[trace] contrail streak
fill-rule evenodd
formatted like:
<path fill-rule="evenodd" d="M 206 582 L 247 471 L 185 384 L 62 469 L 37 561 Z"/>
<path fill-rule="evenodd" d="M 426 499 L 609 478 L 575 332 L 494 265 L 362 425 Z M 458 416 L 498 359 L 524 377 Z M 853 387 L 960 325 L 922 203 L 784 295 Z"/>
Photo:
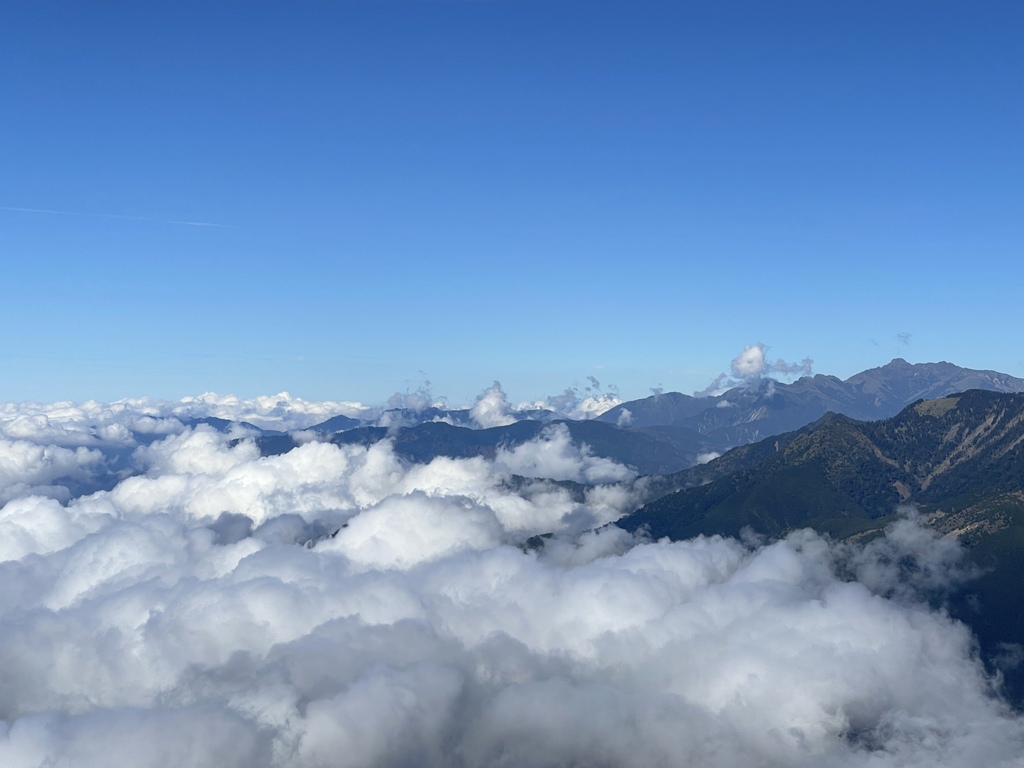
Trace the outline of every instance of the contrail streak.
<path fill-rule="evenodd" d="M 199 221 L 189 221 L 162 219 L 158 218 L 117 214 L 67 211 L 21 207 L 0 206 L 0 210 L 8 211 L 75 216 L 98 217 L 151 222 L 202 227 L 233 228 L 234 225 L 223 224 Z"/>

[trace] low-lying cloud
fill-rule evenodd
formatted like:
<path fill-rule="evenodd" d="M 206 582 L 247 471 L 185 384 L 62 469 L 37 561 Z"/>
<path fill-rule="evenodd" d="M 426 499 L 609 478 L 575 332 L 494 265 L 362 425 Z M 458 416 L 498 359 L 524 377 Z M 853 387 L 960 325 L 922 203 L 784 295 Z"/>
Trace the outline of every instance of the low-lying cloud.
<path fill-rule="evenodd" d="M 6 767 L 293 766 L 975 766 L 1022 765 L 1024 722 L 1001 701 L 980 662 L 969 630 L 926 601 L 964 574 L 957 547 L 906 518 L 870 545 L 837 545 L 805 530 L 771 544 L 711 537 L 676 543 L 634 537 L 610 523 L 637 505 L 628 470 L 573 445 L 566 430 L 553 427 L 531 443 L 499 451 L 494 460 L 438 458 L 418 466 L 399 460 L 386 440 L 369 447 L 310 441 L 282 455 L 261 457 L 252 440 L 201 425 L 160 432 L 173 415 L 131 413 L 136 424 L 150 417 L 156 439 L 136 446 L 114 431 L 103 438 L 82 420 L 53 418 L 5 439 L 15 445 L 1 475 L 5 488 L 23 488 L 0 508 L 0 764 Z M 91 472 L 101 463 L 121 473 L 111 488 L 62 499 L 29 491 L 60 472 Z M 70 453 L 23 453 L 27 435 Z"/>

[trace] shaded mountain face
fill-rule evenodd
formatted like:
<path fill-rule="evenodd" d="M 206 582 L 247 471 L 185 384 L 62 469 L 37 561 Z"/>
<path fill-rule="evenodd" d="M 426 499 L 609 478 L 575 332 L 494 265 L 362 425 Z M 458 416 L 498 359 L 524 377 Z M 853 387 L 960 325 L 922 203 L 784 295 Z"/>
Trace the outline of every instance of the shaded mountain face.
<path fill-rule="evenodd" d="M 330 434 L 356 428 L 361 426 L 362 422 L 358 419 L 343 415 L 338 415 L 310 427 L 307 429 L 314 432 Z"/>
<path fill-rule="evenodd" d="M 933 398 L 970 389 L 982 389 L 999 392 L 1024 392 L 1024 380 L 996 372 L 965 369 L 946 362 L 917 364 L 897 358 L 884 366 L 859 373 L 844 381 L 833 376 L 819 375 L 804 377 L 788 385 L 763 378 L 748 386 L 736 388 L 716 397 L 692 397 L 678 393 L 668 393 L 622 404 L 599 416 L 600 421 L 646 427 L 661 425 L 683 426 L 693 430 L 714 444 L 731 447 L 800 428 L 829 412 L 840 413 L 859 420 L 872 420 L 891 417 L 916 400 Z"/>
<path fill-rule="evenodd" d="M 795 528 L 810 527 L 838 538 L 874 536 L 895 519 L 899 504 L 914 503 L 932 528 L 963 543 L 980 576 L 952 599 L 951 611 L 973 627 L 990 659 L 1024 656 L 1024 600 L 1019 589 L 1024 580 L 1024 395 L 973 390 L 957 395 L 915 403 L 892 418 L 866 423 L 833 414 L 806 428 L 735 449 L 716 460 L 653 483 L 652 489 L 687 486 L 659 497 L 618 523 L 629 530 L 646 528 L 654 538 L 686 539 L 701 534 L 739 535 L 745 528 L 775 538 Z M 1003 668 L 1015 697 L 1024 703 L 1024 665 Z"/>
<path fill-rule="evenodd" d="M 709 408 L 709 398 L 699 398 L 675 392 L 655 394 L 650 397 L 621 404 L 598 416 L 596 420 L 623 426 L 648 427 L 653 426 L 672 426 L 683 425 Z"/>
<path fill-rule="evenodd" d="M 1024 394 L 1006 394 L 974 390 L 962 394 L 913 404 L 891 419 L 864 423 L 833 414 L 803 429 L 735 449 L 707 465 L 686 470 L 662 481 L 681 488 L 652 502 L 633 516 L 630 525 L 651 524 L 652 534 L 683 538 L 704 533 L 738 534 L 747 524 L 772 536 L 808 523 L 837 535 L 850 532 L 851 526 L 871 527 L 870 521 L 893 514 L 900 503 L 912 502 L 954 510 L 987 497 L 1024 490 Z"/>

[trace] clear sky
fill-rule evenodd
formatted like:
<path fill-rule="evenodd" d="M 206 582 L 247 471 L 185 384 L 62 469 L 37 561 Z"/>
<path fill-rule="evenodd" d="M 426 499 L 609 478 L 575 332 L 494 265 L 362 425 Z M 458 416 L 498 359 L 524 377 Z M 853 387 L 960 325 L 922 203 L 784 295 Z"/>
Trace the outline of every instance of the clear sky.
<path fill-rule="evenodd" d="M 11 0 L 0 5 L 0 400 L 177 397 L 211 390 L 248 396 L 285 390 L 307 398 L 379 401 L 428 377 L 434 393 L 462 403 L 499 378 L 513 400 L 544 396 L 591 375 L 634 398 L 657 386 L 687 392 L 704 387 L 747 343 L 764 342 L 773 358 L 814 358 L 814 371 L 845 376 L 900 356 L 914 362 L 941 360 L 1024 376 L 1024 4 L 1017 2 L 872 1 L 742 2 L 576 2 L 519 0 L 424 2 L 58 2 Z"/>

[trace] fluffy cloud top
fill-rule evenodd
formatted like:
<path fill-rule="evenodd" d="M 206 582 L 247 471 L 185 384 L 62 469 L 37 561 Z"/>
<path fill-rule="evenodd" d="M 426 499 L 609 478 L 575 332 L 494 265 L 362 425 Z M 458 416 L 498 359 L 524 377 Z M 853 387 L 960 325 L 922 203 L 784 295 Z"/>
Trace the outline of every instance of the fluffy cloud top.
<path fill-rule="evenodd" d="M 585 445 L 580 448 L 574 446 L 568 429 L 563 423 L 546 427 L 537 440 L 526 443 L 511 449 L 498 449 L 496 463 L 512 473 L 529 477 L 537 477 L 591 484 L 612 483 L 633 479 L 636 473 L 610 459 L 593 456 Z"/>
<path fill-rule="evenodd" d="M 511 413 L 512 408 L 500 383 L 496 380 L 493 385 L 480 394 L 471 410 L 471 417 L 480 427 L 485 428 L 504 426 L 516 422 L 515 418 Z"/>
<path fill-rule="evenodd" d="M 36 432 L 85 443 L 66 452 L 29 453 L 15 438 L 3 468 L 5 488 L 49 482 L 52 474 L 119 462 L 124 475 L 111 488 L 63 499 L 16 493 L 0 510 L 0 765 L 10 768 L 216 766 L 735 766 L 1024 766 L 1024 722 L 999 699 L 966 628 L 923 600 L 963 575 L 958 548 L 907 519 L 867 546 L 836 546 L 807 531 L 769 545 L 712 537 L 677 543 L 636 539 L 610 523 L 637 502 L 627 485 L 574 485 L 627 479 L 632 473 L 574 446 L 559 428 L 488 460 L 442 458 L 417 466 L 398 461 L 387 440 L 371 447 L 309 442 L 281 456 L 261 457 L 252 442 L 202 427 L 176 429 L 149 444 L 130 448 L 73 427 L 49 414 Z"/>
<path fill-rule="evenodd" d="M 61 402 L 51 404 L 29 403 L 0 403 L 0 436 L 63 445 L 93 445 L 99 443 L 133 443 L 132 433 L 162 435 L 180 432 L 188 420 L 212 417 L 252 424 L 260 428 L 287 431 L 302 429 L 340 414 L 357 418 L 371 410 L 359 403 L 305 400 L 285 393 L 246 399 L 209 393 L 176 401 L 129 399 L 107 404 L 94 401 L 82 403 Z"/>
<path fill-rule="evenodd" d="M 250 423 L 261 428 L 287 431 L 305 428 L 339 414 L 358 418 L 370 409 L 358 402 L 338 401 L 309 401 L 283 392 L 273 396 L 261 396 L 249 399 L 242 399 L 232 395 L 224 396 L 209 392 L 195 398 L 185 398 L 174 404 L 160 404 L 160 408 L 167 409 L 175 416 L 195 417 L 199 418 L 209 416 Z"/>
<path fill-rule="evenodd" d="M 743 378 L 760 376 L 765 371 L 765 346 L 759 343 L 746 346 L 742 352 L 731 362 L 731 370 L 734 377 Z"/>

